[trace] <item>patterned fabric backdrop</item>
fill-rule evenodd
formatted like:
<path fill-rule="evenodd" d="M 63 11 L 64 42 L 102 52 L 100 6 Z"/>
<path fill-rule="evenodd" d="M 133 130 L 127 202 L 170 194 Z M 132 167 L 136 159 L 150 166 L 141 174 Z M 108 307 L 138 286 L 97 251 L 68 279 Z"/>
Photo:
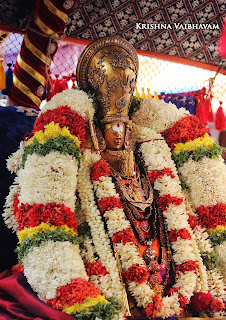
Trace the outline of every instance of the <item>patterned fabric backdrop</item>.
<path fill-rule="evenodd" d="M 226 12 L 226 7 L 225 0 L 128 0 L 78 0 L 74 11 L 71 15 L 68 22 L 66 31 L 68 36 L 82 39 L 91 40 L 110 35 L 120 35 L 129 41 L 138 49 L 194 60 L 216 65 L 225 65 L 225 60 L 220 59 L 218 54 L 216 48 Z M 15 26 L 25 27 L 32 8 L 35 5 L 35 1 L 10 0 L 6 1 L 0 0 L 0 23 Z M 220 29 L 199 29 L 196 27 L 192 29 L 175 28 L 181 24 L 204 24 L 214 26 L 218 25 Z M 142 29 L 141 24 L 154 24 L 156 29 Z M 166 29 L 159 29 L 162 25 L 170 26 Z M 136 29 L 136 23 L 140 25 Z M 19 5 L 23 2 L 23 6 Z"/>

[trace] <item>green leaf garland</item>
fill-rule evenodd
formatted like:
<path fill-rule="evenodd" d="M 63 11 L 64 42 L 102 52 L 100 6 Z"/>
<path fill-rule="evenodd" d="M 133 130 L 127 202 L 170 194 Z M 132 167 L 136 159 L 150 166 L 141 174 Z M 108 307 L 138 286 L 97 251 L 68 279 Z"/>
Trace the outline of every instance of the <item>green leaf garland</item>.
<path fill-rule="evenodd" d="M 104 320 L 110 320 L 114 318 L 114 316 L 119 315 L 118 311 L 121 309 L 121 305 L 117 299 L 113 297 L 112 297 L 108 299 L 109 303 L 105 304 L 106 303 L 101 302 L 94 306 L 93 307 L 90 311 L 84 310 L 83 311 L 72 314 L 71 315 L 74 319 L 79 320 L 95 320 L 98 318 Z"/>
<path fill-rule="evenodd" d="M 79 244 L 81 241 L 80 237 L 74 235 L 71 231 L 67 232 L 66 232 L 64 227 L 59 227 L 55 230 L 48 230 L 47 232 L 43 232 L 41 229 L 39 233 L 33 235 L 33 239 L 27 237 L 23 239 L 21 245 L 16 248 L 15 251 L 18 256 L 18 260 L 21 264 L 27 254 L 32 251 L 34 247 L 38 247 L 46 242 L 46 241 L 51 240 L 55 242 L 59 241 L 63 242 L 68 241 L 72 243 L 73 244 Z"/>
<path fill-rule="evenodd" d="M 71 138 L 64 136 L 60 135 L 53 139 L 51 138 L 44 143 L 42 144 L 37 141 L 37 139 L 34 139 L 34 140 L 30 145 L 25 147 L 25 150 L 22 156 L 22 163 L 21 165 L 23 169 L 28 155 L 29 153 L 30 155 L 34 153 L 38 154 L 42 156 L 46 156 L 48 154 L 52 151 L 57 151 L 62 154 L 70 155 L 78 160 L 78 165 L 80 165 L 80 158 L 81 160 L 80 150 L 77 146 L 76 148 L 73 141 Z"/>
<path fill-rule="evenodd" d="M 213 146 L 209 148 L 208 148 L 205 146 L 201 146 L 196 149 L 197 150 L 187 151 L 181 151 L 178 153 L 173 152 L 172 155 L 177 167 L 178 168 L 183 166 L 190 158 L 195 161 L 197 162 L 202 160 L 203 157 L 206 157 L 212 159 L 217 157 L 222 153 L 222 149 L 215 141 L 213 145 Z"/>

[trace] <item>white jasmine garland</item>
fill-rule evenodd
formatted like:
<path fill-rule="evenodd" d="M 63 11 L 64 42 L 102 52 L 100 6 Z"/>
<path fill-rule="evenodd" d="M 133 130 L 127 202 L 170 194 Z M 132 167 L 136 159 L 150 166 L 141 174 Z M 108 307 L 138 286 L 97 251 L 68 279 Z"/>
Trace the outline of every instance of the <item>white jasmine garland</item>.
<path fill-rule="evenodd" d="M 217 298 L 223 301 L 225 301 L 226 299 L 226 288 L 221 274 L 215 270 L 208 270 L 207 273 L 208 277 L 209 291 L 211 295 L 213 298 Z"/>
<path fill-rule="evenodd" d="M 175 315 L 175 314 L 179 315 L 181 312 L 180 305 L 177 293 L 174 293 L 170 296 L 168 296 L 164 298 L 164 308 L 161 308 L 157 313 L 157 317 L 161 317 L 164 318 Z"/>
<path fill-rule="evenodd" d="M 117 208 L 115 208 L 111 210 L 105 212 L 104 217 L 111 217 L 105 222 L 107 223 L 108 231 L 109 236 L 112 237 L 114 233 L 121 231 L 131 226 L 130 225 L 129 221 L 125 218 L 125 215 L 123 209 Z M 113 220 L 112 218 L 113 216 Z"/>
<path fill-rule="evenodd" d="M 19 170 L 18 175 L 18 179 L 21 190 L 21 193 L 19 198 L 22 203 L 27 203 L 31 205 L 34 203 L 39 204 L 45 204 L 50 202 L 54 202 L 59 204 L 63 204 L 68 207 L 73 211 L 75 210 L 75 192 L 77 184 L 78 161 L 69 155 L 65 155 L 54 151 L 43 157 L 36 154 L 28 155 L 24 168 Z"/>
<path fill-rule="evenodd" d="M 74 89 L 68 89 L 56 94 L 50 101 L 45 104 L 42 109 L 40 115 L 48 110 L 53 110 L 57 108 L 62 106 L 66 106 L 70 107 L 73 111 L 77 111 L 83 118 L 84 116 L 86 123 L 89 119 L 93 119 L 94 114 L 95 110 L 93 106 L 93 100 L 87 96 L 89 95 L 82 90 Z"/>
<path fill-rule="evenodd" d="M 138 307 L 142 307 L 145 308 L 152 300 L 155 295 L 155 294 L 152 288 L 145 283 L 139 283 L 131 281 L 132 282 L 128 282 L 128 287 L 131 294 L 135 299 Z"/>
<path fill-rule="evenodd" d="M 10 186 L 10 190 L 8 196 L 6 197 L 6 201 L 4 207 L 4 212 L 2 215 L 5 223 L 8 228 L 13 230 L 13 232 L 16 232 L 18 229 L 18 224 L 15 218 L 13 209 L 13 205 L 16 198 L 18 194 L 20 189 L 18 184 L 14 184 Z"/>
<path fill-rule="evenodd" d="M 220 263 L 221 271 L 223 278 L 226 284 L 226 253 L 225 255 L 226 251 L 226 241 L 223 242 L 223 243 L 214 247 L 214 248 L 218 255 L 220 259 Z"/>
<path fill-rule="evenodd" d="M 201 206 L 211 206 L 215 205 L 220 202 L 226 203 L 226 168 L 221 157 L 211 159 L 204 157 L 201 161 L 197 162 L 191 159 L 188 160 L 183 166 L 178 169 L 180 175 L 182 179 L 186 184 L 189 188 L 189 196 L 188 200 L 190 200 L 193 209 L 197 208 Z M 202 192 L 199 191 L 202 190 Z"/>
<path fill-rule="evenodd" d="M 49 240 L 42 244 L 38 247 L 34 247 L 32 251 L 27 254 L 23 261 L 24 273 L 29 283 L 33 289 L 38 295 L 41 300 L 54 298 L 56 295 L 56 289 L 70 283 L 71 279 L 80 278 L 88 280 L 88 277 L 85 270 L 84 264 L 79 253 L 80 253 L 79 247 L 67 241 L 63 242 L 56 242 Z"/>
<path fill-rule="evenodd" d="M 197 276 L 193 271 L 187 271 L 183 273 L 181 273 L 177 276 L 176 277 L 176 287 L 181 287 L 178 292 L 188 297 L 188 298 L 192 296 L 193 295 L 196 284 L 196 280 Z"/>
<path fill-rule="evenodd" d="M 21 141 L 19 147 L 17 151 L 11 154 L 9 158 L 7 159 L 6 164 L 7 169 L 12 173 L 16 173 L 20 168 L 22 160 L 22 155 L 25 149 L 26 143 L 25 141 Z"/>
<path fill-rule="evenodd" d="M 100 176 L 100 181 L 94 181 L 93 183 L 94 189 L 96 193 L 96 197 L 99 199 L 101 199 L 103 197 L 113 197 L 113 196 L 118 198 L 119 197 L 116 192 L 115 189 L 114 183 L 112 182 L 111 177 Z"/>
<path fill-rule="evenodd" d="M 116 247 L 119 254 L 123 270 L 128 270 L 132 265 L 139 264 L 139 266 L 143 266 L 144 267 L 146 266 L 144 261 L 139 254 L 137 246 L 128 242 L 124 245 L 121 243 L 116 243 Z"/>
<path fill-rule="evenodd" d="M 172 248 L 174 252 L 173 257 L 175 263 L 177 264 L 181 264 L 189 260 L 195 260 L 195 257 L 194 250 L 191 244 L 191 240 L 185 239 L 181 239 L 180 236 L 177 240 L 177 241 L 171 243 Z"/>
<path fill-rule="evenodd" d="M 136 124 L 142 126 L 148 127 L 155 131 L 159 133 L 163 131 L 172 127 L 176 121 L 178 121 L 183 117 L 190 113 L 183 108 L 178 109 L 175 105 L 171 103 L 167 103 L 163 100 L 158 100 L 151 98 L 144 98 L 141 103 L 138 111 L 134 113 L 132 120 Z"/>
<path fill-rule="evenodd" d="M 123 270 L 128 270 L 133 264 L 137 264 L 141 266 L 145 266 L 144 260 L 140 257 L 136 247 L 129 243 L 123 244 L 117 242 L 116 247 L 119 254 Z M 174 253 L 176 264 L 180 264 L 189 260 L 195 260 L 196 255 L 195 255 L 191 240 L 178 239 L 177 241 L 173 243 L 174 247 Z M 147 283 L 141 284 L 136 283 L 132 286 L 132 282 L 128 282 L 127 284 L 131 294 L 137 302 L 138 306 L 143 306 L 145 307 L 152 302 L 153 292 Z M 158 189 L 162 195 L 167 194 L 171 194 L 170 189 L 174 187 L 175 196 L 182 196 L 182 193 L 178 183 L 178 177 L 168 179 L 168 176 L 164 175 L 161 179 L 159 178 L 157 183 Z M 173 218 L 175 213 L 177 213 L 177 221 L 175 221 L 175 226 L 177 229 L 181 229 L 181 224 L 178 224 L 180 220 L 184 221 L 184 225 L 189 228 L 187 220 L 186 209 L 184 203 L 178 206 L 171 204 L 163 214 L 167 215 L 169 220 Z M 189 300 L 194 291 L 196 283 L 197 275 L 195 271 L 191 271 L 189 272 L 185 272 L 185 275 L 181 273 L 177 279 L 175 286 L 179 286 L 177 282 L 179 282 L 182 287 L 185 285 L 190 285 L 186 292 Z M 165 310 L 165 300 L 167 302 L 172 300 L 172 305 L 168 314 L 164 315 L 168 317 L 178 312 L 179 302 L 174 300 L 179 297 L 174 294 L 174 298 L 168 297 L 163 297 L 163 306 L 159 312 L 161 315 L 161 310 Z M 109 215 L 109 211 L 105 213 L 107 227 L 113 223 L 115 215 L 111 214 L 113 210 L 112 209 Z M 143 292 L 147 291 L 150 293 L 148 296 L 150 300 L 145 299 L 146 304 L 143 303 Z M 103 190 L 101 182 L 95 185 L 96 191 L 97 193 L 99 188 Z M 154 159 L 156 154 L 151 149 L 146 151 L 151 154 Z M 124 218 L 122 212 L 122 210 L 120 216 L 123 221 Z M 142 285 L 143 291 L 137 289 Z M 144 154 L 144 160 L 149 158 Z M 118 231 L 121 231 L 121 227 L 118 225 Z M 164 192 L 160 189 L 163 185 Z M 152 167 L 152 171 L 157 168 Z M 148 166 L 149 162 L 144 164 Z M 172 223 L 168 222 L 171 226 Z M 170 166 L 173 166 L 172 162 Z M 156 150 L 161 151 L 158 149 L 154 149 Z"/>
<path fill-rule="evenodd" d="M 109 239 L 105 232 L 104 224 L 101 218 L 101 215 L 96 205 L 94 195 L 93 186 L 90 179 L 90 168 L 92 164 L 100 159 L 100 155 L 96 153 L 89 150 L 85 150 L 81 166 L 78 177 L 78 190 L 80 195 L 81 201 L 81 205 L 86 215 L 86 220 L 90 227 L 94 245 L 97 253 L 100 258 L 101 262 L 106 268 L 110 275 L 111 282 L 110 284 L 112 295 L 116 296 L 122 302 L 122 295 L 123 289 L 118 271 L 117 264 L 112 252 Z"/>
<path fill-rule="evenodd" d="M 163 212 L 163 214 L 166 220 L 167 224 L 167 228 L 170 232 L 170 230 L 187 228 L 188 230 L 189 225 L 187 220 L 188 218 L 185 212 L 184 208 L 183 203 L 179 206 L 175 206 L 174 204 L 169 204 L 169 205 L 167 210 Z"/>
<path fill-rule="evenodd" d="M 111 284 L 111 279 L 109 274 L 104 275 L 104 277 L 101 273 L 100 275 L 91 275 L 89 278 L 89 282 L 93 283 L 101 292 L 107 298 L 105 299 L 112 297 L 112 288 L 110 284 Z"/>
<path fill-rule="evenodd" d="M 213 248 L 212 248 L 208 233 L 205 230 L 207 229 L 203 228 L 199 227 L 201 226 L 196 226 L 193 230 L 193 235 L 194 233 L 195 240 L 200 250 L 200 251 L 205 252 L 209 252 L 213 251 Z"/>
<path fill-rule="evenodd" d="M 83 248 L 81 252 L 81 256 L 82 258 L 86 263 L 91 262 L 96 260 L 98 258 L 95 258 L 95 249 L 90 238 L 86 237 L 83 242 Z"/>

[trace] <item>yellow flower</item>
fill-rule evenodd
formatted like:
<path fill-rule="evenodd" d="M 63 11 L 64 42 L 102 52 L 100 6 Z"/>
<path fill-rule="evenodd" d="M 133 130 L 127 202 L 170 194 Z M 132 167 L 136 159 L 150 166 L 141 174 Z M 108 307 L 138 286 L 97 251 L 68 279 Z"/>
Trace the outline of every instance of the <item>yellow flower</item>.
<path fill-rule="evenodd" d="M 215 232 L 219 231 L 223 233 L 226 229 L 226 224 L 225 226 L 221 225 L 219 225 L 214 229 L 207 229 L 207 232 L 210 234 L 214 232 Z"/>
<path fill-rule="evenodd" d="M 200 147 L 200 146 L 204 146 L 208 148 L 212 147 L 214 143 L 214 141 L 207 133 L 202 137 L 197 138 L 192 141 L 188 141 L 185 143 L 180 143 L 176 144 L 176 146 L 174 150 L 175 153 L 179 153 L 181 151 L 193 151 Z"/>
<path fill-rule="evenodd" d="M 109 302 L 104 298 L 104 296 L 99 295 L 95 298 L 87 297 L 84 301 L 83 303 L 77 303 L 71 306 L 68 306 L 64 307 L 62 311 L 67 313 L 70 314 L 82 311 L 82 310 L 86 310 L 89 311 L 91 307 L 92 307 L 99 303 L 100 302 L 102 302 L 106 304 Z"/>
<path fill-rule="evenodd" d="M 27 145 L 30 145 L 34 140 L 35 139 L 40 143 L 42 144 L 46 142 L 49 139 L 54 139 L 58 136 L 61 135 L 67 137 L 68 137 L 73 140 L 76 147 L 80 147 L 81 142 L 80 141 L 76 136 L 72 135 L 67 127 L 65 127 L 61 128 L 59 124 L 57 123 L 52 122 L 45 126 L 45 130 L 43 132 L 42 130 L 35 132 L 34 136 L 29 140 Z"/>
<path fill-rule="evenodd" d="M 51 223 L 46 223 L 42 222 L 42 223 L 35 227 L 25 228 L 17 233 L 18 238 L 19 240 L 19 244 L 21 244 L 23 240 L 23 239 L 28 238 L 33 239 L 35 234 L 38 234 L 41 230 L 42 232 L 46 232 L 49 230 L 55 230 L 60 227 L 58 226 L 56 226 L 49 224 Z M 66 233 L 70 233 L 74 236 L 78 234 L 72 230 L 74 229 L 68 227 L 67 225 L 64 225 L 60 226 Z"/>

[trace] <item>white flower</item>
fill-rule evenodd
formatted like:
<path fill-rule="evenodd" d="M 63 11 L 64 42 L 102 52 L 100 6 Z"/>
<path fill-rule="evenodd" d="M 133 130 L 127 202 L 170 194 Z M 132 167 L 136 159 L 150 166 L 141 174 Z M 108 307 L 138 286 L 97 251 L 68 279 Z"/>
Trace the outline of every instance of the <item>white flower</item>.
<path fill-rule="evenodd" d="M 20 201 L 23 203 L 27 203 L 31 205 L 34 203 L 41 204 L 52 202 L 63 204 L 68 207 L 73 211 L 75 210 L 75 192 L 77 185 L 77 176 L 78 164 L 76 159 L 69 155 L 64 155 L 54 151 L 43 157 L 36 154 L 28 155 L 24 169 L 20 169 L 18 175 L 18 179 L 21 190 Z"/>
<path fill-rule="evenodd" d="M 67 241 L 65 242 L 54 242 L 49 240 L 38 247 L 34 247 L 32 251 L 27 254 L 23 261 L 24 273 L 29 283 L 33 289 L 38 295 L 41 300 L 54 298 L 56 295 L 56 289 L 70 283 L 71 279 L 80 278 L 88 280 L 83 262 L 79 253 L 79 247 Z"/>
<path fill-rule="evenodd" d="M 21 141 L 19 147 L 17 151 L 11 154 L 9 158 L 8 158 L 6 163 L 7 168 L 11 173 L 15 172 L 16 173 L 19 169 L 21 165 L 22 159 L 22 155 L 24 151 L 26 144 L 26 142 L 25 141 Z"/>
<path fill-rule="evenodd" d="M 188 200 L 190 200 L 193 209 L 202 206 L 211 206 L 215 205 L 220 202 L 226 203 L 226 167 L 223 163 L 223 159 L 220 157 L 211 159 L 204 157 L 201 161 L 197 162 L 190 159 L 178 170 L 180 174 L 182 179 L 186 184 L 189 188 L 189 196 Z"/>
<path fill-rule="evenodd" d="M 163 298 L 163 304 L 164 304 L 161 308 L 157 313 L 157 317 L 167 318 L 171 316 L 178 315 L 181 313 L 180 306 L 180 304 L 178 300 L 178 294 L 175 293 L 170 296 L 167 296 Z"/>
<path fill-rule="evenodd" d="M 117 242 L 116 247 L 119 253 L 122 266 L 123 271 L 124 270 L 128 270 L 132 265 L 137 264 L 138 264 L 145 267 L 145 263 L 143 259 L 141 257 L 139 252 L 138 251 L 137 247 L 133 244 L 127 242 L 124 246 L 122 243 L 118 243 Z"/>
<path fill-rule="evenodd" d="M 95 193 L 96 191 L 96 196 L 99 200 L 100 199 L 103 197 L 113 197 L 113 196 L 118 198 L 119 197 L 117 193 L 116 192 L 114 184 L 112 181 L 111 177 L 100 176 L 100 181 L 95 181 L 93 182 Z"/>
<path fill-rule="evenodd" d="M 223 243 L 214 247 L 214 248 L 218 255 L 220 259 L 220 264 L 221 272 L 225 282 L 226 284 L 226 253 L 225 255 L 226 251 L 226 241 L 223 242 Z"/>
<path fill-rule="evenodd" d="M 162 100 L 158 100 L 150 98 L 144 98 L 141 103 L 140 107 L 138 111 L 134 113 L 132 120 L 135 124 L 151 128 L 153 130 L 159 133 L 167 129 L 172 127 L 176 121 L 179 121 L 183 117 L 190 113 L 183 108 L 177 109 L 177 107 L 171 103 L 167 103 Z"/>
<path fill-rule="evenodd" d="M 128 284 L 129 290 L 131 294 L 135 299 L 137 302 L 137 306 L 140 307 L 142 306 L 144 308 L 150 303 L 151 303 L 153 298 L 155 295 L 154 291 L 148 286 L 144 283 L 129 282 Z"/>
<path fill-rule="evenodd" d="M 40 115 L 48 110 L 52 110 L 62 106 L 66 106 L 66 105 L 72 109 L 73 110 L 78 112 L 87 122 L 89 119 L 93 119 L 93 117 L 95 110 L 93 106 L 93 102 L 84 91 L 76 89 L 68 89 L 56 94 L 50 101 L 45 104 L 42 109 Z"/>
<path fill-rule="evenodd" d="M 14 184 L 10 186 L 10 191 L 7 197 L 6 196 L 6 201 L 4 207 L 4 212 L 2 215 L 5 223 L 7 227 L 12 229 L 13 231 L 14 232 L 18 230 L 18 224 L 15 218 L 13 209 L 13 205 L 16 198 L 20 190 L 19 185 L 15 184 Z"/>
<path fill-rule="evenodd" d="M 178 238 L 177 241 L 171 243 L 173 244 L 171 244 L 173 251 L 174 249 L 174 256 L 173 254 L 174 262 L 177 264 L 181 264 L 189 260 L 195 260 L 195 254 L 194 254 L 191 240 L 186 239 L 182 239 Z"/>

